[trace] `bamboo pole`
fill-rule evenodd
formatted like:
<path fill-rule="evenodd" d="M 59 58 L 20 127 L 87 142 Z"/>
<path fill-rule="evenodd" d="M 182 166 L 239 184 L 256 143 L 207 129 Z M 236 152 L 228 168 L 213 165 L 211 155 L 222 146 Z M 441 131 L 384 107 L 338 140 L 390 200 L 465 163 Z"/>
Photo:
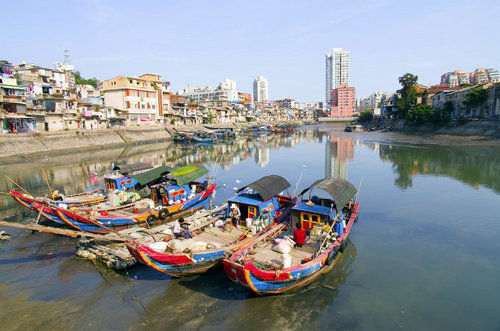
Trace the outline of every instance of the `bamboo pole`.
<path fill-rule="evenodd" d="M 15 223 L 0 221 L 0 226 L 24 229 L 41 232 L 63 235 L 73 237 L 83 236 L 92 238 L 96 240 L 105 241 L 125 241 L 125 239 L 117 237 L 112 237 L 105 235 L 84 232 L 66 229 L 44 226 L 37 224 L 25 224 Z"/>
<path fill-rule="evenodd" d="M 42 172 L 46 183 L 49 190 L 49 196 L 52 200 L 54 197 L 53 198 L 53 193 L 52 191 L 46 175 L 44 168 L 42 168 Z"/>
<path fill-rule="evenodd" d="M 363 179 L 363 175 L 360 180 L 360 183 L 359 184 L 357 193 L 356 194 L 355 203 L 356 205 L 357 201 L 361 187 Z"/>
<path fill-rule="evenodd" d="M 31 196 L 31 194 L 20 185 L 17 183 L 12 179 L 6 175 L 4 175 L 5 177 L 19 188 L 27 194 Z"/>

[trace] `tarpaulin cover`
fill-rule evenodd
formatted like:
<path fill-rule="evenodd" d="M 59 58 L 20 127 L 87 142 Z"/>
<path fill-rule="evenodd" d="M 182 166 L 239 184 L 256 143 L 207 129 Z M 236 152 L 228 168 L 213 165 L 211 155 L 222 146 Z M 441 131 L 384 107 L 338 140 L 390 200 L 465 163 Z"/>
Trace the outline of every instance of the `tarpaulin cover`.
<path fill-rule="evenodd" d="M 197 179 L 203 176 L 208 173 L 208 170 L 203 166 L 185 166 L 175 169 L 172 173 L 172 174 L 175 178 L 178 186 L 181 186 Z"/>
<path fill-rule="evenodd" d="M 301 196 L 306 192 L 314 188 L 322 189 L 331 195 L 337 207 L 337 211 L 341 209 L 348 204 L 348 203 L 356 193 L 357 191 L 353 184 L 341 178 L 337 178 L 327 177 L 328 178 L 321 179 L 317 181 L 307 188 L 301 192 L 299 196 Z"/>
<path fill-rule="evenodd" d="M 262 178 L 252 183 L 241 188 L 237 191 L 238 193 L 242 191 L 246 188 L 251 188 L 255 190 L 263 199 L 263 201 L 270 199 L 276 195 L 290 187 L 290 183 L 284 178 L 278 175 L 270 175 Z"/>
<path fill-rule="evenodd" d="M 132 176 L 131 177 L 136 179 L 138 183 L 139 186 L 144 186 L 149 183 L 150 183 L 159 179 L 173 170 L 173 168 L 166 166 L 161 166 L 142 173 L 137 174 Z"/>

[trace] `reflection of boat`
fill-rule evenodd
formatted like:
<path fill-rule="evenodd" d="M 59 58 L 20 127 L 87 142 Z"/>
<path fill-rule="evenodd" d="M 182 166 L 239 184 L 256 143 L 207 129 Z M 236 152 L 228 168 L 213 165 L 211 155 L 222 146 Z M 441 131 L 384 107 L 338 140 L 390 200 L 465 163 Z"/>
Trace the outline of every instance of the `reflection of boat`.
<path fill-rule="evenodd" d="M 286 189 L 291 185 L 282 177 L 275 175 L 263 177 L 259 180 L 240 189 L 239 193 L 248 188 L 254 189 L 254 193 L 241 193 L 236 197 L 228 201 L 227 218 L 233 204 L 238 206 L 245 223 L 241 223 L 234 227 L 227 228 L 217 224 L 217 217 L 199 226 L 195 229 L 191 229 L 196 235 L 192 238 L 177 242 L 170 238 L 146 245 L 141 245 L 135 242 L 130 242 L 127 246 L 132 255 L 140 262 L 158 271 L 174 276 L 182 276 L 203 273 L 220 262 L 225 254 L 229 254 L 252 241 L 269 228 L 276 227 L 278 222 L 288 217 L 295 200 L 278 194 Z M 228 217 L 225 222 L 233 222 Z"/>
<path fill-rule="evenodd" d="M 333 199 L 321 199 L 314 196 L 309 200 L 304 199 L 292 208 L 291 230 L 287 230 L 285 225 L 281 224 L 269 230 L 254 241 L 235 252 L 231 257 L 223 260 L 225 272 L 233 281 L 240 283 L 257 294 L 269 294 L 282 293 L 300 288 L 312 282 L 322 274 L 332 269 L 334 260 L 338 251 L 343 251 L 347 237 L 357 218 L 359 204 L 350 202 L 357 190 L 352 184 L 340 178 L 325 178 L 316 182 L 302 192 L 301 196 L 315 188 L 321 189 L 330 194 Z M 292 231 L 295 227 L 295 223 L 300 224 L 309 234 L 308 239 L 302 247 L 294 247 L 287 253 L 281 254 L 275 251 L 272 239 L 279 237 L 284 241 L 287 235 L 292 235 Z"/>

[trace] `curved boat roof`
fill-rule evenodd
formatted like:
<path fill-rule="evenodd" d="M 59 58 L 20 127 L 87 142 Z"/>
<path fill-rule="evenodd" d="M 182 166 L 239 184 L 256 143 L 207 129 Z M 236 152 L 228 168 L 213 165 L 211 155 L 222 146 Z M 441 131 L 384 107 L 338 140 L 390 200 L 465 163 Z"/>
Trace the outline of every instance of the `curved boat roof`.
<path fill-rule="evenodd" d="M 300 197 L 309 190 L 316 188 L 321 189 L 325 191 L 330 194 L 334 201 L 337 207 L 337 210 L 341 210 L 345 206 L 346 206 L 351 199 L 356 193 L 357 191 L 353 184 L 341 178 L 326 177 L 328 178 L 321 179 L 317 181 L 307 188 L 302 191 L 299 195 Z"/>
<path fill-rule="evenodd" d="M 137 171 L 139 171 L 153 168 L 152 164 L 148 162 L 141 162 L 132 164 L 117 165 L 111 170 L 118 171 L 123 175 L 127 175 Z"/>
<path fill-rule="evenodd" d="M 281 192 L 285 190 L 291 186 L 289 182 L 284 178 L 278 175 L 269 175 L 262 178 L 252 183 L 242 187 L 237 191 L 238 193 L 242 191 L 246 188 L 252 188 L 262 197 L 263 201 L 270 199 Z"/>

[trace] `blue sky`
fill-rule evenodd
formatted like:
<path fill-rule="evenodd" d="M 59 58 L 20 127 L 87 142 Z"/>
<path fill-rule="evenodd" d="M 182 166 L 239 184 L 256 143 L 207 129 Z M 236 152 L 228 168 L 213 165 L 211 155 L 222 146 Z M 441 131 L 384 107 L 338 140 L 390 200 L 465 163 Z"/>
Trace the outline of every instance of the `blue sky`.
<path fill-rule="evenodd" d="M 99 0 L 77 1 L 14 1 L 0 0 L 3 15 L 0 24 L 2 39 L 0 58 L 16 63 L 23 61 L 52 67 L 55 61 L 63 59 L 63 48 L 69 48 L 72 62 L 84 77 L 96 77 L 102 80 L 119 75 L 135 76 L 145 73 L 158 73 L 171 82 L 173 90 L 179 90 L 188 85 L 215 86 L 225 77 L 236 80 L 238 89 L 251 92 L 253 79 L 261 74 L 269 80 L 271 99 L 292 97 L 300 101 L 324 101 L 325 74 L 324 70 L 325 54 L 335 47 L 341 47 L 351 52 L 350 85 L 357 87 L 357 96 L 366 96 L 376 90 L 395 91 L 398 87 L 397 78 L 407 72 L 417 74 L 423 84 L 438 84 L 442 73 L 459 68 L 468 71 L 481 67 L 492 67 L 500 69 L 500 1 L 425 1 L 388 0 L 350 1 L 276 1 L 270 0 L 234 1 L 109 1 Z"/>

